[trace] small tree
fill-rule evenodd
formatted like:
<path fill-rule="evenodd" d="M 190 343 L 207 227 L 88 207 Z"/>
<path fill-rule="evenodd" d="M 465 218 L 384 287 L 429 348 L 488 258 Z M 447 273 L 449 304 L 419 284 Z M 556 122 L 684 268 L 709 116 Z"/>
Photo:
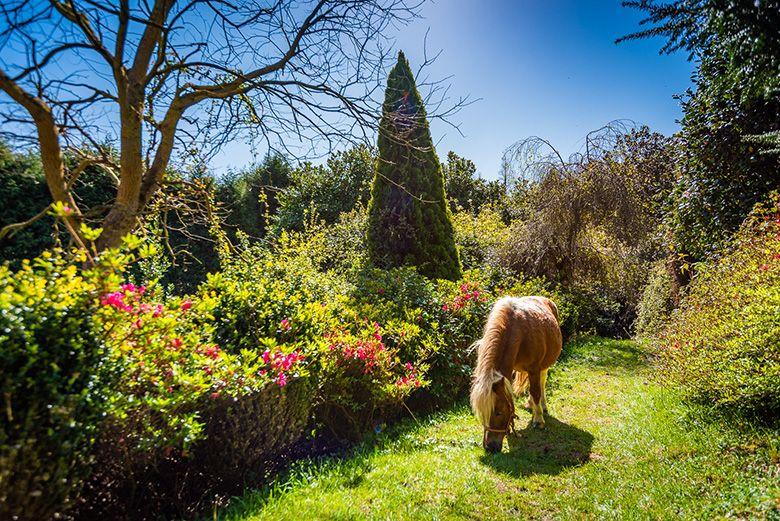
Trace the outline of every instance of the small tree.
<path fill-rule="evenodd" d="M 389 74 L 378 140 L 379 157 L 371 194 L 368 235 L 369 249 L 372 260 L 377 265 L 388 267 L 407 265 L 416 266 L 423 275 L 433 278 L 458 279 L 461 275 L 460 262 L 454 239 L 452 219 L 445 197 L 442 170 L 432 142 L 425 109 L 408 62 L 403 53 L 399 52 L 397 63 Z"/>

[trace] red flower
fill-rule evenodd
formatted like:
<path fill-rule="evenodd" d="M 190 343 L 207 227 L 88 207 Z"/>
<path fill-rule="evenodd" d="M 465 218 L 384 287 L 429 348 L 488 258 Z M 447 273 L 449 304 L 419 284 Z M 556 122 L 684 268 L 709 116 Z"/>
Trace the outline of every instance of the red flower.
<path fill-rule="evenodd" d="M 188 299 L 182 302 L 180 306 L 181 311 L 186 311 L 190 309 L 192 305 L 192 301 Z"/>

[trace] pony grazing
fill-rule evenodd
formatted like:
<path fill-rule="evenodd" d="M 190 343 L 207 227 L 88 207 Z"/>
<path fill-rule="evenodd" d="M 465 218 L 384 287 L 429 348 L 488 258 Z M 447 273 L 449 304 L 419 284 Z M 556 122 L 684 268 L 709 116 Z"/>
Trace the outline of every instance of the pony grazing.
<path fill-rule="evenodd" d="M 500 452 L 505 436 L 513 425 L 515 416 L 514 395 L 530 390 L 529 405 L 533 414 L 533 426 L 543 428 L 546 410 L 545 387 L 548 368 L 556 362 L 562 350 L 562 335 L 559 324 L 557 307 L 551 300 L 544 297 L 532 296 L 522 298 L 504 297 L 495 303 L 489 315 L 482 338 L 478 342 L 477 366 L 473 378 L 470 400 L 473 411 L 484 427 L 483 446 L 487 452 Z M 514 372 L 514 394 L 512 382 Z"/>

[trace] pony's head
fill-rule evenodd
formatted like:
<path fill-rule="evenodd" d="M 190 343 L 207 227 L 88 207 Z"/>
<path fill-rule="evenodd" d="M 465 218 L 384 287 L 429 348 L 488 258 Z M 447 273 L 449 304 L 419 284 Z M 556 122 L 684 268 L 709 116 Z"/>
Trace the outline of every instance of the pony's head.
<path fill-rule="evenodd" d="M 473 411 L 484 427 L 483 440 L 483 448 L 489 452 L 501 452 L 504 438 L 508 433 L 513 424 L 515 410 L 511 382 L 497 370 L 493 371 L 474 380 L 471 391 L 470 400 Z"/>

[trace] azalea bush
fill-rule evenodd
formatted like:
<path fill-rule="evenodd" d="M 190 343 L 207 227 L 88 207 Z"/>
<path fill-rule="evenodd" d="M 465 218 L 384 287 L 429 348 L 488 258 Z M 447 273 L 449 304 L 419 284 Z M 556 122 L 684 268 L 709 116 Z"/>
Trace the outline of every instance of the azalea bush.
<path fill-rule="evenodd" d="M 328 344 L 323 354 L 318 417 L 334 435 L 340 438 L 357 438 L 369 428 L 387 419 L 389 414 L 393 414 L 409 394 L 427 383 L 422 377 L 426 369 L 425 365 L 415 366 L 412 361 L 400 359 L 397 348 L 386 345 L 383 339 L 381 326 L 377 322 L 361 321 L 339 327 L 326 334 Z"/>
<path fill-rule="evenodd" d="M 756 417 L 772 422 L 780 416 L 780 301 L 780 197 L 775 193 L 767 203 L 758 205 L 738 233 L 730 250 L 718 259 L 699 266 L 680 306 L 671 316 L 669 325 L 656 339 L 663 355 L 665 374 L 684 390 L 687 397 L 722 411 Z"/>

